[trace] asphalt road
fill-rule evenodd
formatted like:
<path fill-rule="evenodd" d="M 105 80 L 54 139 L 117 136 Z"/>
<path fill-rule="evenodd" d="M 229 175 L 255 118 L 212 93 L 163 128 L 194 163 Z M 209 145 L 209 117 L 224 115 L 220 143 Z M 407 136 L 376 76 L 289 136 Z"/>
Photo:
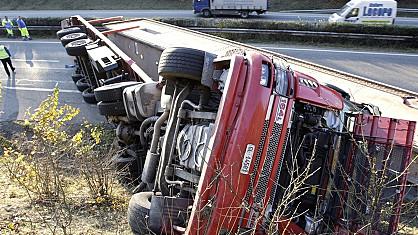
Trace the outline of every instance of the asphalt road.
<path fill-rule="evenodd" d="M 8 78 L 1 65 L 0 70 L 1 93 L 0 102 L 0 121 L 23 120 L 27 109 L 34 110 L 50 94 L 51 94 L 56 85 L 60 90 L 60 103 L 69 105 L 80 108 L 80 113 L 75 121 L 80 122 L 85 119 L 91 122 L 97 122 L 104 121 L 103 117 L 99 115 L 96 106 L 85 103 L 82 98 L 81 94 L 76 88 L 71 78 L 74 69 L 64 67 L 73 63 L 72 58 L 68 56 L 60 43 L 56 40 L 28 41 L 8 41 L 1 40 L 0 44 L 3 44 L 11 50 L 13 63 L 16 68 L 16 74 Z"/>
<path fill-rule="evenodd" d="M 68 56 L 60 43 L 55 40 L 16 41 L 4 40 L 0 42 L 8 47 L 13 55 L 13 62 L 17 70 L 16 75 L 9 79 L 1 67 L 0 70 L 0 80 L 2 84 L 0 103 L 0 121 L 22 119 L 28 108 L 34 109 L 51 93 L 56 85 L 61 91 L 60 102 L 80 108 L 81 112 L 77 120 L 87 119 L 92 122 L 104 121 L 103 117 L 99 115 L 96 105 L 86 104 L 70 78 L 73 69 L 65 67 L 73 63 L 72 58 Z M 307 47 L 283 45 L 259 45 L 258 46 L 292 56 L 341 70 L 411 90 L 418 91 L 418 54 L 406 53 L 393 53 L 325 48 Z"/>
<path fill-rule="evenodd" d="M 395 52 L 373 51 L 356 50 L 350 49 L 350 50 L 338 48 L 324 48 L 300 46 L 278 45 L 255 44 L 259 47 L 315 63 L 339 70 L 368 78 L 380 82 L 416 92 L 418 92 L 418 54 L 414 53 Z"/>
<path fill-rule="evenodd" d="M 7 16 L 14 17 L 18 16 L 31 17 L 68 17 L 74 15 L 80 15 L 84 17 L 97 17 L 101 18 L 121 15 L 122 16 L 132 18 L 141 18 L 164 17 L 175 17 L 179 18 L 200 17 L 193 14 L 192 10 L 39 10 L 37 11 L 0 11 L 0 16 Z M 251 19 L 286 21 L 306 21 L 310 22 L 327 21 L 330 14 L 299 13 L 266 12 L 268 13 L 259 16 L 255 15 L 250 16 Z M 413 18 L 399 17 L 395 20 L 397 25 L 412 26 L 418 27 L 418 18 Z"/>

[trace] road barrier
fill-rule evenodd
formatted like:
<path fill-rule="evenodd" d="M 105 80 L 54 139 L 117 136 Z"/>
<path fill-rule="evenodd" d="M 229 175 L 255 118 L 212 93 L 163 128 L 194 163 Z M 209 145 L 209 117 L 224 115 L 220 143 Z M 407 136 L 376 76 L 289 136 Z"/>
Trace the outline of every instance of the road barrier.
<path fill-rule="evenodd" d="M 288 10 L 280 11 L 280 13 L 309 13 L 326 14 L 331 14 L 336 12 L 340 10 L 341 9 L 317 9 L 313 10 Z M 397 8 L 398 13 L 399 12 L 406 13 L 418 13 L 418 9 L 404 8 Z"/>
<path fill-rule="evenodd" d="M 387 35 L 370 34 L 348 33 L 322 32 L 312 31 L 287 30 L 279 30 L 257 29 L 248 29 L 226 28 L 221 29 L 217 28 L 209 28 L 191 27 L 187 27 L 190 29 L 202 32 L 209 33 L 225 33 L 248 34 L 283 34 L 295 36 L 305 36 L 328 37 L 339 38 L 362 39 L 369 39 L 382 40 L 397 41 L 418 40 L 418 36 L 409 36 Z"/>
<path fill-rule="evenodd" d="M 418 43 L 418 36 L 389 35 L 370 34 L 350 33 L 323 32 L 313 31 L 291 30 L 282 30 L 260 29 L 253 29 L 231 28 L 213 28 L 191 27 L 186 27 L 186 28 L 197 31 L 207 33 L 221 33 L 244 34 L 259 34 L 282 35 L 298 36 L 305 37 L 303 36 L 316 37 L 324 37 L 339 38 L 376 40 L 397 41 L 413 41 Z M 28 29 L 32 31 L 57 31 L 61 29 L 61 26 L 28 26 Z M 17 27 L 14 28 L 17 30 Z M 3 29 L 3 27 L 0 28 Z"/>

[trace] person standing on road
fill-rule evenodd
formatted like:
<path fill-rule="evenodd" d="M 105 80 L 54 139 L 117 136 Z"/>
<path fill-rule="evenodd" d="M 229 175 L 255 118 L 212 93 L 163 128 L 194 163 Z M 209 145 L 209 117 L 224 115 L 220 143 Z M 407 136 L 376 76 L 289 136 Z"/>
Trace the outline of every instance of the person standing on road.
<path fill-rule="evenodd" d="M 14 37 L 13 30 L 13 24 L 11 20 L 10 21 L 6 15 L 5 17 L 2 21 L 2 25 L 5 29 L 7 33 L 7 37 L 9 38 L 13 38 Z"/>
<path fill-rule="evenodd" d="M 32 40 L 32 39 L 29 35 L 29 33 L 25 23 L 23 19 L 19 16 L 18 17 L 16 21 L 18 27 L 21 33 L 22 38 L 26 41 L 27 39 Z"/>
<path fill-rule="evenodd" d="M 0 44 L 0 59 L 8 76 L 9 77 L 10 77 L 10 73 L 8 68 L 7 65 L 8 63 L 8 65 L 13 72 L 14 74 L 15 72 L 15 68 L 12 64 L 10 51 L 4 46 L 5 45 Z"/>

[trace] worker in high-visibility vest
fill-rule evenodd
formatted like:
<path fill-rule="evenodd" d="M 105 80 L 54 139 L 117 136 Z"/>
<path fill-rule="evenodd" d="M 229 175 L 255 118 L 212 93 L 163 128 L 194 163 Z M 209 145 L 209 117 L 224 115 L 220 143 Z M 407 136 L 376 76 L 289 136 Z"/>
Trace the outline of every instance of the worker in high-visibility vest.
<path fill-rule="evenodd" d="M 5 17 L 2 21 L 2 25 L 5 29 L 7 33 L 7 37 L 9 38 L 14 37 L 13 30 L 13 24 L 11 20 L 10 21 L 6 15 Z"/>
<path fill-rule="evenodd" d="M 15 68 L 12 63 L 11 59 L 11 55 L 10 52 L 4 45 L 0 44 L 0 59 L 9 78 L 10 76 L 10 72 L 7 66 L 9 66 L 11 70 L 15 73 Z"/>
<path fill-rule="evenodd" d="M 25 40 L 32 40 L 32 39 L 29 35 L 29 33 L 25 23 L 23 19 L 19 16 L 18 17 L 16 21 L 18 27 L 21 33 L 21 35 L 24 41 Z"/>

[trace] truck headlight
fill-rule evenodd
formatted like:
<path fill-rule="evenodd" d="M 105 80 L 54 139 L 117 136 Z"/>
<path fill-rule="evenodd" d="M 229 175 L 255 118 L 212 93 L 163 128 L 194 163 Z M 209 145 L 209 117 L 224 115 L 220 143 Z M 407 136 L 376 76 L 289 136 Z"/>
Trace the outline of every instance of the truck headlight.
<path fill-rule="evenodd" d="M 270 74 L 270 70 L 268 64 L 262 64 L 262 69 L 261 74 L 260 85 L 267 87 L 268 87 L 269 83 Z"/>

